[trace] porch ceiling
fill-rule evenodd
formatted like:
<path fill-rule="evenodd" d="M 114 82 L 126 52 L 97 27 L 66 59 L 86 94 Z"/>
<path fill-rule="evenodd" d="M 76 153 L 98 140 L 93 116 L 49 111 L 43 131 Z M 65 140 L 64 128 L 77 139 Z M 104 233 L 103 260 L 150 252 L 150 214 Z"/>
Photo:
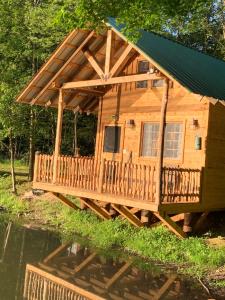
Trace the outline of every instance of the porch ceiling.
<path fill-rule="evenodd" d="M 75 30 L 70 33 L 59 47 L 55 51 L 18 97 L 16 101 L 30 104 L 34 104 L 50 107 L 57 107 L 58 99 L 58 88 L 68 81 L 78 81 L 94 79 L 99 79 L 98 75 L 89 62 L 85 50 L 91 51 L 91 53 L 101 68 L 104 68 L 105 60 L 107 31 L 97 35 L 93 31 Z M 66 106 L 65 108 L 73 110 L 79 105 L 80 108 L 84 110 L 95 110 L 97 106 L 99 96 L 104 95 L 110 88 L 110 86 L 101 86 L 94 89 L 71 89 L 64 91 L 64 99 Z M 121 38 L 115 34 L 112 40 L 112 65 L 116 62 L 128 44 Z"/>

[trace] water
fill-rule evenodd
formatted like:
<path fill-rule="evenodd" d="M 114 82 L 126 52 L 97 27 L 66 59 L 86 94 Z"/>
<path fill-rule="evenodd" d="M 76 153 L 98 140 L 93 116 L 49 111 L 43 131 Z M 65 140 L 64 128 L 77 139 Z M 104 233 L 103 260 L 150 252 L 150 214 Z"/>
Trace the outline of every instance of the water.
<path fill-rule="evenodd" d="M 200 299 L 202 300 L 210 298 L 206 291 L 197 281 L 193 281 L 180 276 L 171 271 L 166 272 L 158 266 L 143 261 L 134 257 L 128 257 L 117 251 L 113 251 L 110 253 L 99 253 L 89 247 L 85 241 L 78 239 L 72 243 L 62 245 L 59 238 L 54 234 L 50 232 L 41 230 L 36 230 L 20 226 L 17 226 L 12 223 L 4 222 L 0 228 L 0 300 L 22 299 L 51 300 L 99 299 L 130 300 L 159 299 Z"/>

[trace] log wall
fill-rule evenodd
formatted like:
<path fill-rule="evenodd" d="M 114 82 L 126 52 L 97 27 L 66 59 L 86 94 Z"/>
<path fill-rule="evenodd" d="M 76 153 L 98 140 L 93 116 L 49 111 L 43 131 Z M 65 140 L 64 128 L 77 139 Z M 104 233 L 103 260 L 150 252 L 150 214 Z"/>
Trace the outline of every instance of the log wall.
<path fill-rule="evenodd" d="M 203 196 L 208 208 L 211 209 L 217 207 L 221 208 L 225 207 L 225 201 L 224 197 L 225 193 L 225 106 L 218 102 L 214 105 L 210 103 L 209 113 L 209 117 L 208 134 L 206 143 L 207 147 L 206 156 L 206 169 L 204 177 L 204 187 Z"/>
<path fill-rule="evenodd" d="M 160 118 L 161 101 L 163 93 L 163 87 L 152 87 L 152 83 L 148 82 L 148 88 L 137 88 L 135 83 L 125 83 L 121 85 L 114 86 L 104 97 L 102 103 L 102 112 L 99 118 L 99 130 L 97 134 L 96 155 L 111 160 L 121 160 L 125 162 L 132 160 L 133 163 L 138 163 L 151 164 L 156 162 L 156 158 L 142 157 L 141 152 L 142 130 L 144 122 L 159 122 Z M 167 122 L 178 122 L 183 124 L 184 131 L 183 135 L 182 152 L 180 159 L 164 159 L 164 165 L 169 166 L 179 166 L 185 168 L 200 168 L 205 166 L 205 141 L 207 136 L 208 120 L 208 112 L 209 106 L 208 101 L 204 100 L 200 101 L 198 98 L 174 81 L 170 86 L 168 107 L 167 110 Z M 120 153 L 113 154 L 103 152 L 104 129 L 106 125 L 117 125 L 121 126 L 121 146 Z M 138 57 L 135 61 L 130 64 L 125 71 L 125 75 L 137 73 L 137 64 L 141 57 Z M 201 150 L 195 150 L 195 139 L 197 135 L 202 138 L 202 146 Z M 128 120 L 134 120 L 135 126 L 131 127 L 126 124 Z M 193 119 L 197 120 L 197 127 L 193 125 Z"/>

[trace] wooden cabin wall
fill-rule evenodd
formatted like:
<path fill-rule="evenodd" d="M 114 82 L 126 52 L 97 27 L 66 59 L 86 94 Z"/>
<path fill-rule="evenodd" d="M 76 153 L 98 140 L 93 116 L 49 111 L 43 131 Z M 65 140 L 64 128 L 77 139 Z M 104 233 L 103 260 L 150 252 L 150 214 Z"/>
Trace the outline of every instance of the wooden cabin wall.
<path fill-rule="evenodd" d="M 100 114 L 99 115 L 99 129 L 97 138 L 98 142 L 96 145 L 96 155 L 108 159 L 128 161 L 132 159 L 132 163 L 137 163 L 152 164 L 156 163 L 156 158 L 141 157 L 141 143 L 143 122 L 159 122 L 160 118 L 160 112 L 163 93 L 163 87 L 151 87 L 151 82 L 148 82 L 148 88 L 137 88 L 135 83 L 127 83 L 115 86 L 104 96 Z M 208 118 L 208 102 L 204 101 L 199 101 L 196 96 L 189 92 L 177 83 L 173 83 L 170 88 L 169 95 L 169 99 L 167 111 L 167 122 L 180 122 L 184 124 L 183 143 L 183 149 L 181 159 L 164 159 L 165 165 L 170 165 L 191 168 L 200 168 L 205 165 L 205 143 L 202 142 L 202 150 L 195 150 L 195 137 L 200 136 L 204 142 L 207 134 Z M 121 150 L 119 154 L 103 153 L 104 126 L 109 125 L 118 125 L 122 127 L 121 146 Z M 142 60 L 142 57 L 138 57 L 124 70 L 124 75 L 134 74 L 137 73 L 137 65 L 139 60 Z M 132 129 L 126 125 L 127 120 L 134 120 L 135 125 Z M 193 119 L 197 119 L 198 127 L 193 127 Z"/>
<path fill-rule="evenodd" d="M 213 208 L 225 208 L 225 106 L 218 102 L 214 105 L 210 103 L 209 112 L 209 121 L 208 128 L 206 160 L 206 166 L 204 178 L 204 198 L 206 202 L 208 207 Z"/>

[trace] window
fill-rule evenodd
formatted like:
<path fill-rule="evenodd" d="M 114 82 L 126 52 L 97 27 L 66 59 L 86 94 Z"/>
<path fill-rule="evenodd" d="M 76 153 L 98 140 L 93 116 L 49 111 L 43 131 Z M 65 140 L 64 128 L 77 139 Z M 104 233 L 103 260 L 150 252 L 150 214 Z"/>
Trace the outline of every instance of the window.
<path fill-rule="evenodd" d="M 120 143 L 121 131 L 121 127 L 117 126 L 105 126 L 104 143 L 103 151 L 106 152 L 115 153 L 119 153 L 120 151 Z"/>
<path fill-rule="evenodd" d="M 164 145 L 164 157 L 166 158 L 175 159 L 179 159 L 181 155 L 181 150 L 183 131 L 183 124 L 179 123 L 167 123 L 166 126 L 165 130 Z M 143 135 L 142 148 L 141 155 L 143 156 L 152 157 L 156 157 L 157 155 L 158 145 L 159 127 L 159 123 L 145 123 L 143 127 Z"/>
<path fill-rule="evenodd" d="M 162 79 L 156 79 L 152 81 L 152 87 L 162 87 L 164 84 L 164 80 Z"/>
<path fill-rule="evenodd" d="M 149 62 L 145 60 L 141 61 L 138 61 L 138 71 L 137 69 L 138 74 L 147 73 L 149 70 Z M 143 81 L 139 81 L 136 83 L 136 87 L 139 88 L 147 88 L 147 80 Z"/>

